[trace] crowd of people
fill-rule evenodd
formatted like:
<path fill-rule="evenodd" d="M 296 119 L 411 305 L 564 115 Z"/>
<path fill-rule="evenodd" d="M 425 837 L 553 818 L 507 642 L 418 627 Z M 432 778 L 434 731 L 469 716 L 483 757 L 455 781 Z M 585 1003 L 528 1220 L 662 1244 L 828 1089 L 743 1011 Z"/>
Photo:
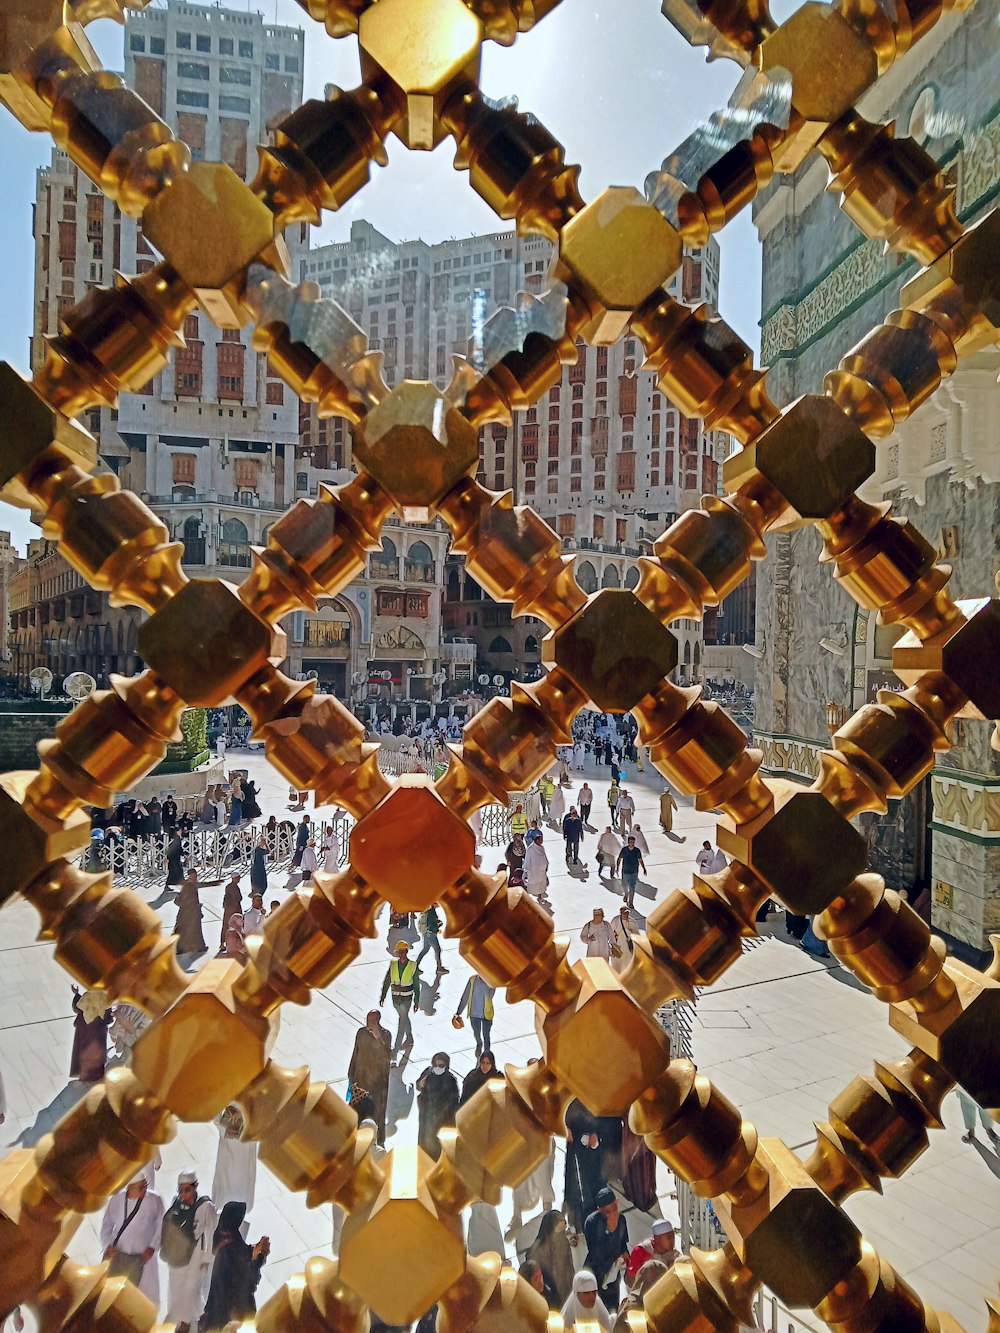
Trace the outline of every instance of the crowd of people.
<path fill-rule="evenodd" d="M 471 1253 L 498 1252 L 517 1267 L 570 1328 L 585 1317 L 608 1329 L 627 1329 L 627 1314 L 676 1258 L 675 1230 L 658 1212 L 654 1156 L 623 1117 L 597 1117 L 576 1100 L 569 1106 L 561 1205 L 557 1207 L 556 1150 L 513 1192 L 511 1225 L 503 1232 L 495 1206 L 479 1202 L 469 1209 L 467 1243 Z M 318 869 L 337 869 L 343 849 L 336 821 L 314 819 L 308 810 L 264 820 L 255 783 L 239 775 L 224 788 L 209 788 L 195 811 L 182 816 L 171 798 L 126 804 L 94 820 L 104 836 L 164 839 L 165 899 L 177 905 L 173 927 L 182 961 L 190 966 L 209 950 L 244 964 L 250 939 L 279 905 L 278 890 L 295 888 Z M 268 1256 L 268 1237 L 248 1238 L 245 1214 L 252 1208 L 256 1145 L 242 1142 L 240 1108 L 233 1106 L 220 1119 L 219 1159 L 211 1189 L 203 1193 L 194 1170 L 181 1172 L 172 1202 L 166 1207 L 149 1167 L 109 1202 L 100 1233 L 106 1257 L 159 1302 L 158 1261 L 167 1269 L 166 1315 L 181 1331 L 216 1329 L 254 1313 L 256 1285 Z M 624 971 L 635 948 L 637 884 L 648 877 L 649 842 L 638 820 L 625 766 L 641 771 L 644 757 L 627 725 L 596 715 L 575 732 L 573 746 L 560 747 L 555 768 L 511 814 L 511 835 L 500 867 L 511 886 L 521 885 L 551 910 L 547 842 L 561 836 L 568 872 L 582 878 L 592 862 L 602 888 L 620 894 L 620 905 L 608 918 L 598 905 L 578 933 L 583 953 Z M 395 1126 L 391 1099 L 406 1077 L 420 1014 L 448 971 L 440 942 L 445 919 L 438 903 L 421 913 L 387 912 L 387 947 L 390 953 L 375 1006 L 358 1029 L 346 1068 L 348 1100 L 371 1137 L 373 1155 L 384 1153 Z M 450 1021 L 456 1030 L 469 1029 L 470 1068 L 456 1071 L 454 1054 L 438 1050 L 412 1077 L 417 1143 L 437 1160 L 442 1130 L 455 1124 L 458 1109 L 493 1079 L 502 1078 L 491 1044 L 496 1001 L 494 989 L 471 970 L 462 983 Z M 126 1062 L 148 1020 L 134 1005 L 110 1005 L 103 991 L 74 994 L 73 1076 L 87 1082 L 102 1077 L 109 1062 Z M 228 830 L 262 820 L 248 871 L 210 880 L 193 859 L 185 833 L 202 825 Z M 206 942 L 202 892 L 222 885 L 220 935 Z M 650 1234 L 630 1245 L 625 1212 L 652 1217 Z M 669 836 L 677 799 L 668 787 L 660 799 L 660 826 Z M 601 767 L 600 803 L 583 769 L 591 760 Z M 292 855 L 275 879 L 274 854 L 280 838 Z M 334 1209 L 334 1249 L 339 1244 L 344 1214 Z M 414 738 L 439 748 L 441 733 Z M 382 1022 L 386 1006 L 394 1016 L 394 1032 Z"/>

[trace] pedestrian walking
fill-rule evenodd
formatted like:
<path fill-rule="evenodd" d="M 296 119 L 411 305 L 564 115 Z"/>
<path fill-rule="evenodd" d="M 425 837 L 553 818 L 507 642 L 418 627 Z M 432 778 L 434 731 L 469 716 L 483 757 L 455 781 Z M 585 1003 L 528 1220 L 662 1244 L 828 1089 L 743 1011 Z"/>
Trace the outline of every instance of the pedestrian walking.
<path fill-rule="evenodd" d="M 199 895 L 197 871 L 189 869 L 177 895 L 177 912 L 174 927 L 174 934 L 178 936 L 177 951 L 178 955 L 204 953 L 207 947 L 202 930 L 202 907 Z"/>
<path fill-rule="evenodd" d="M 436 970 L 438 974 L 446 974 L 449 970 L 443 966 L 439 937 L 442 926 L 442 922 L 436 904 L 432 904 L 426 911 L 421 914 L 418 923 L 418 928 L 423 939 L 423 946 L 416 959 L 417 967 L 426 954 L 433 949 L 436 959 Z"/>
<path fill-rule="evenodd" d="M 555 1295 L 557 1309 L 569 1296 L 572 1289 L 575 1268 L 573 1254 L 567 1232 L 567 1220 L 563 1212 L 550 1206 L 541 1219 L 536 1237 L 526 1252 L 527 1259 L 538 1264 L 541 1268 L 547 1285 Z"/>
<path fill-rule="evenodd" d="M 218 1219 L 215 1207 L 209 1197 L 199 1195 L 197 1173 L 188 1169 L 178 1175 L 178 1193 L 164 1216 L 161 1232 L 160 1254 L 168 1268 L 168 1290 L 166 1322 L 176 1324 L 175 1333 L 190 1333 L 192 1327 L 197 1327 L 205 1307 L 209 1274 L 212 1261 L 212 1241 Z"/>
<path fill-rule="evenodd" d="M 164 833 L 170 836 L 173 832 L 177 824 L 178 818 L 177 804 L 172 795 L 168 795 L 164 800 L 161 806 L 161 820 Z"/>
<path fill-rule="evenodd" d="M 153 1303 L 158 1312 L 160 1298 L 158 1265 L 157 1261 L 164 1208 L 162 1198 L 150 1188 L 145 1172 L 141 1171 L 122 1189 L 109 1198 L 101 1223 L 100 1234 L 104 1260 L 109 1262 L 108 1277 L 125 1276 Z"/>
<path fill-rule="evenodd" d="M 253 853 L 250 871 L 250 883 L 252 890 L 262 895 L 268 890 L 268 881 L 266 860 L 269 848 L 266 837 L 262 835 L 258 840 Z"/>
<path fill-rule="evenodd" d="M 511 819 L 511 829 L 512 835 L 523 835 L 527 832 L 528 824 L 522 804 L 516 803 Z"/>
<path fill-rule="evenodd" d="M 238 1105 L 232 1102 L 214 1119 L 219 1136 L 211 1194 L 215 1208 L 222 1209 L 228 1202 L 242 1202 L 249 1211 L 254 1204 L 257 1169 L 257 1144 L 256 1140 L 244 1141 L 242 1137 L 245 1127 L 244 1116 Z"/>
<path fill-rule="evenodd" d="M 541 815 L 547 816 L 551 800 L 555 789 L 555 785 L 553 779 L 547 774 L 540 779 L 538 784 L 541 809 Z"/>
<path fill-rule="evenodd" d="M 230 1202 L 223 1207 L 213 1235 L 213 1261 L 210 1286 L 204 1314 L 200 1327 L 203 1333 L 217 1333 L 235 1323 L 242 1324 L 256 1313 L 255 1292 L 260 1280 L 261 1270 L 270 1251 L 270 1240 L 265 1234 L 253 1246 L 244 1239 L 242 1230 L 247 1209 L 246 1203 Z"/>
<path fill-rule="evenodd" d="M 549 804 L 549 821 L 553 828 L 559 828 L 566 812 L 565 796 L 561 784 L 554 785 Z"/>
<path fill-rule="evenodd" d="M 262 895 L 254 892 L 251 899 L 251 907 L 244 912 L 242 920 L 242 926 L 244 938 L 253 934 L 260 933 L 265 914 Z"/>
<path fill-rule="evenodd" d="M 377 1128 L 376 1141 L 384 1146 L 386 1127 L 386 1116 L 392 1051 L 391 1034 L 381 1025 L 379 1010 L 368 1011 L 365 1025 L 358 1029 L 348 1071 L 352 1105 L 365 1093 L 372 1103 L 369 1113 Z"/>
<path fill-rule="evenodd" d="M 583 1264 L 597 1279 L 600 1299 L 608 1309 L 617 1311 L 619 1302 L 620 1280 L 627 1266 L 628 1252 L 627 1227 L 614 1192 L 606 1186 L 597 1192 L 594 1211 L 586 1220 L 583 1228 L 588 1250 Z"/>
<path fill-rule="evenodd" d="M 477 1057 L 484 1053 L 490 1053 L 490 1035 L 494 1014 L 494 1002 L 495 988 L 489 985 L 475 972 L 467 981 L 459 1001 L 455 1016 L 460 1018 L 464 1008 L 476 1039 L 476 1053 Z"/>
<path fill-rule="evenodd" d="M 310 836 L 302 853 L 299 867 L 301 871 L 303 881 L 309 879 L 318 868 L 318 859 L 316 849 L 316 840 Z"/>
<path fill-rule="evenodd" d="M 339 836 L 334 825 L 329 825 L 326 831 L 323 844 L 323 868 L 326 873 L 335 873 L 339 870 L 340 844 Z"/>
<path fill-rule="evenodd" d="M 420 978 L 417 964 L 409 959 L 409 946 L 405 940 L 398 940 L 395 946 L 397 957 L 389 965 L 384 979 L 380 997 L 380 1008 L 391 988 L 392 1004 L 397 1014 L 397 1031 L 392 1050 L 393 1063 L 398 1052 L 413 1045 L 413 1037 L 410 1012 L 418 1007 L 420 995 Z"/>
<path fill-rule="evenodd" d="M 702 845 L 696 856 L 696 867 L 699 874 L 704 874 L 711 873 L 711 867 L 714 863 L 715 853 L 709 840 L 705 840 Z"/>
<path fill-rule="evenodd" d="M 523 869 L 526 851 L 526 847 L 523 835 L 515 832 L 504 853 L 508 876 L 508 886 L 523 886 L 524 882 Z"/>
<path fill-rule="evenodd" d="M 528 892 L 540 900 L 546 899 L 548 884 L 548 858 L 544 848 L 541 832 L 526 848 L 523 866 L 524 885 Z"/>
<path fill-rule="evenodd" d="M 637 823 L 632 826 L 630 831 L 635 838 L 636 845 L 644 856 L 649 854 L 649 845 L 645 835 L 640 825 Z"/>
<path fill-rule="evenodd" d="M 670 787 L 666 786 L 660 797 L 659 806 L 659 820 L 662 831 L 674 840 L 683 842 L 687 839 L 673 834 L 673 815 L 679 808 L 673 792 Z"/>
<path fill-rule="evenodd" d="M 89 989 L 81 995 L 77 987 L 73 986 L 74 1035 L 71 1053 L 70 1077 L 86 1083 L 99 1081 L 105 1074 L 107 1057 L 108 1029 L 113 1021 L 107 993 L 101 989 Z"/>
<path fill-rule="evenodd" d="M 584 781 L 578 793 L 578 807 L 581 820 L 584 826 L 589 826 L 589 819 L 593 801 L 593 792 L 588 783 Z"/>
<path fill-rule="evenodd" d="M 583 833 L 583 823 L 575 807 L 571 807 L 562 822 L 562 831 L 565 843 L 566 859 L 567 866 L 579 864 L 580 841 Z"/>
<path fill-rule="evenodd" d="M 630 834 L 625 847 L 620 851 L 616 865 L 616 872 L 620 872 L 623 883 L 623 895 L 625 903 L 630 907 L 634 907 L 634 897 L 637 884 L 639 869 L 646 873 L 646 867 L 641 852 L 637 847 L 634 835 Z"/>
<path fill-rule="evenodd" d="M 618 818 L 618 826 L 621 832 L 627 833 L 630 829 L 635 811 L 635 804 L 634 799 L 626 789 L 621 789 L 617 808 Z"/>
<path fill-rule="evenodd" d="M 224 761 L 226 756 L 227 744 L 225 734 L 221 732 L 217 737 L 216 746 L 216 751 L 217 757 L 220 761 Z"/>
<path fill-rule="evenodd" d="M 461 1098 L 457 1080 L 450 1070 L 450 1058 L 445 1052 L 439 1052 L 434 1055 L 430 1066 L 426 1068 L 416 1082 L 418 1097 L 418 1144 L 434 1161 L 440 1157 L 441 1148 L 438 1133 L 441 1128 L 453 1126 Z"/>
<path fill-rule="evenodd" d="M 180 885 L 184 878 L 184 867 L 182 841 L 179 833 L 174 828 L 169 836 L 165 851 L 166 875 L 165 887 L 169 889 L 174 885 Z"/>
<path fill-rule="evenodd" d="M 611 932 L 610 962 L 613 969 L 619 973 L 623 972 L 631 962 L 635 947 L 632 937 L 632 928 L 631 913 L 629 907 L 623 904 L 618 913 L 610 922 Z"/>
<path fill-rule="evenodd" d="M 607 799 L 612 825 L 616 830 L 618 827 L 618 809 L 621 793 L 617 780 L 613 777 L 608 790 Z"/>
<path fill-rule="evenodd" d="M 606 870 L 613 875 L 618 856 L 622 848 L 622 843 L 610 825 L 599 838 L 597 848 L 597 867 L 600 875 Z"/>
<path fill-rule="evenodd" d="M 240 887 L 240 876 L 235 871 L 224 887 L 221 914 L 220 955 L 225 951 L 226 943 L 226 935 L 231 917 L 235 914 L 242 916 L 242 893 Z"/>
<path fill-rule="evenodd" d="M 990 1114 L 961 1087 L 957 1085 L 956 1092 L 960 1105 L 966 1132 L 962 1137 L 962 1142 L 971 1143 L 976 1139 L 976 1121 L 977 1115 L 989 1139 L 995 1146 L 1000 1144 L 1000 1139 Z"/>
<path fill-rule="evenodd" d="M 599 957 L 610 962 L 612 935 L 610 924 L 605 921 L 603 909 L 595 908 L 591 920 L 585 924 L 580 933 L 580 939 L 587 947 L 587 957 Z"/>
<path fill-rule="evenodd" d="M 304 851 L 311 835 L 311 825 L 307 813 L 296 828 L 295 849 L 290 868 L 299 869 Z"/>

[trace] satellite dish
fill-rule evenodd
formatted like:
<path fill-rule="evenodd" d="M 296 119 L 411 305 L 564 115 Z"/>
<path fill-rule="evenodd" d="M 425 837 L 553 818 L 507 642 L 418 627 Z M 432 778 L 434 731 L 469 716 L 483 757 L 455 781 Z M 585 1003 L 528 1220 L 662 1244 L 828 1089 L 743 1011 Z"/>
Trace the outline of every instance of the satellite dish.
<path fill-rule="evenodd" d="M 381 679 L 385 682 L 390 682 L 392 679 L 392 672 L 388 669 L 383 669 L 379 674 Z"/>
<path fill-rule="evenodd" d="M 35 667 L 29 674 L 30 688 L 43 699 L 51 688 L 53 677 L 52 672 L 46 667 Z"/>
<path fill-rule="evenodd" d="M 317 670 L 313 669 L 306 672 L 305 675 L 307 680 L 319 680 L 319 675 Z"/>
<path fill-rule="evenodd" d="M 80 671 L 69 673 L 63 683 L 63 691 L 76 702 L 80 702 L 90 696 L 96 688 L 96 681 L 90 674 Z"/>
<path fill-rule="evenodd" d="M 490 679 L 489 675 L 485 673 L 478 674 L 477 680 L 480 685 L 486 685 L 490 683 Z"/>

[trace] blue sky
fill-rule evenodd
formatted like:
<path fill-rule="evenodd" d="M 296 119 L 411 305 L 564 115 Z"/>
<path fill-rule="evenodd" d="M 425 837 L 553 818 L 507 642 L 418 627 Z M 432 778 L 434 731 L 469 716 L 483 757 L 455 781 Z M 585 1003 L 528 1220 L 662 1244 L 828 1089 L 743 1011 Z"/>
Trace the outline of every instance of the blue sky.
<path fill-rule="evenodd" d="M 656 0 L 568 0 L 511 48 L 486 45 L 481 87 L 492 98 L 517 93 L 521 109 L 533 111 L 566 147 L 567 160 L 581 164 L 580 188 L 588 200 L 609 184 L 643 186 L 645 178 L 697 124 L 726 103 L 742 72 L 730 61 L 705 62 L 703 50 L 689 48 L 661 14 Z M 315 243 L 346 239 L 353 218 L 365 217 L 393 240 L 419 236 L 429 242 L 497 228 L 498 220 L 453 167 L 453 146 L 446 142 L 432 154 L 410 154 L 395 138 L 388 143 L 389 167 L 374 168 L 371 183 L 338 214 L 330 215 L 315 233 Z M 6 257 L 0 327 L 0 357 L 27 372 L 33 289 L 31 214 L 37 168 L 49 160 L 48 136 L 28 134 L 6 111 L 0 109 L 0 158 L 3 162 L 7 203 L 0 212 L 0 246 Z M 756 236 L 747 210 L 722 233 L 721 313 L 754 348 L 759 346 L 760 264 Z M 265 20 L 295 24 L 306 29 L 306 96 L 322 96 L 326 82 L 350 88 L 360 80 L 355 40 L 333 41 L 291 0 L 277 0 L 262 7 Z M 108 68 L 122 67 L 122 29 L 107 20 L 87 29 Z M 0 505 L 0 526 L 9 528 L 20 545 L 37 532 L 22 512 Z"/>

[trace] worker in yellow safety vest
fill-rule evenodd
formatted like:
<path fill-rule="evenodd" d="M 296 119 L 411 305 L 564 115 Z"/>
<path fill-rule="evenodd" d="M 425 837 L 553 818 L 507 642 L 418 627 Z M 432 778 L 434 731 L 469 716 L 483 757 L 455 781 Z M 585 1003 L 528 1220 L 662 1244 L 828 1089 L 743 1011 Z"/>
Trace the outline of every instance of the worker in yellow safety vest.
<path fill-rule="evenodd" d="M 383 983 L 379 1004 L 383 1004 L 391 988 L 392 1004 L 396 1011 L 398 1020 L 396 1038 L 392 1049 L 393 1065 L 397 1053 L 405 1047 L 410 1048 L 414 1044 L 410 1015 L 411 1009 L 415 1009 L 419 1003 L 420 989 L 420 976 L 417 964 L 409 959 L 409 945 L 401 939 L 395 946 L 397 957 L 389 965 Z"/>
<path fill-rule="evenodd" d="M 520 833 L 523 836 L 527 831 L 527 820 L 521 804 L 516 804 L 511 821 L 511 831 L 512 835 Z"/>

